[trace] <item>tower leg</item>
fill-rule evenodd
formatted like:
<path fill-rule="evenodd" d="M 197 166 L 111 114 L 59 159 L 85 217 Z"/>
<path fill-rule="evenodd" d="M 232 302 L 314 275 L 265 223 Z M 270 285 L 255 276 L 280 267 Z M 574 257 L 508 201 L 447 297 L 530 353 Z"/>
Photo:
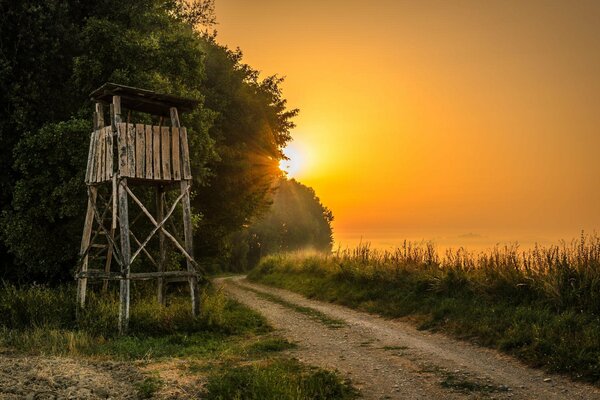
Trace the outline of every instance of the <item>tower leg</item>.
<path fill-rule="evenodd" d="M 123 265 L 121 270 L 122 276 L 120 283 L 120 298 L 119 321 L 119 333 L 124 334 L 127 332 L 129 320 L 130 296 L 130 282 L 129 278 L 131 257 L 129 224 L 128 211 L 128 195 L 126 190 L 127 184 L 127 179 L 125 178 L 119 182 L 118 189 L 119 214 L 120 228 L 121 253 Z"/>
<path fill-rule="evenodd" d="M 161 229 L 158 234 L 159 238 L 159 258 L 158 262 L 159 268 L 159 272 L 165 272 L 166 257 L 165 236 Z M 162 187 L 158 187 L 156 193 L 157 219 L 159 223 L 164 219 L 164 210 L 165 192 Z M 164 278 L 160 277 L 157 280 L 157 299 L 159 304 L 166 305 L 166 290 Z"/>
<path fill-rule="evenodd" d="M 113 246 L 113 242 L 115 237 L 115 233 L 117 226 L 117 210 L 118 206 L 117 197 L 117 178 L 115 173 L 112 178 L 112 191 L 111 195 L 112 209 L 110 236 L 112 240 L 108 240 L 108 246 L 107 257 L 105 265 L 105 271 L 107 275 L 110 273 L 113 253 L 114 251 Z M 103 283 L 103 291 L 105 294 L 108 290 L 109 281 L 105 280 Z"/>
<path fill-rule="evenodd" d="M 185 242 L 185 249 L 193 259 L 193 243 L 191 217 L 191 211 L 189 189 L 190 181 L 184 179 L 181 183 L 181 190 L 184 195 L 182 199 L 183 219 Z M 198 316 L 200 309 L 200 302 L 197 278 L 195 276 L 189 278 L 190 290 L 192 306 L 192 312 L 194 316 Z M 187 260 L 187 270 L 193 272 L 196 270 L 190 260 Z"/>
<path fill-rule="evenodd" d="M 89 188 L 88 202 L 80 251 L 80 255 L 82 255 L 87 251 L 90 244 L 92 230 L 94 218 L 94 206 L 96 202 L 97 192 L 97 187 L 91 185 Z M 77 297 L 79 306 L 83 308 L 85 305 L 87 286 L 87 278 L 78 278 Z M 82 261 L 81 272 L 86 272 L 88 268 L 89 255 L 85 255 Z"/>

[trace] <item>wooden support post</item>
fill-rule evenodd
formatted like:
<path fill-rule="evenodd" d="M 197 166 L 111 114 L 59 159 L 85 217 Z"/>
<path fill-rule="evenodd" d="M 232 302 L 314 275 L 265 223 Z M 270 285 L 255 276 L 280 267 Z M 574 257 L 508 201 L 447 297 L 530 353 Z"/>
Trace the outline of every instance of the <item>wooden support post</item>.
<path fill-rule="evenodd" d="M 117 186 L 116 194 L 113 191 L 113 227 L 116 227 L 116 220 L 119 218 L 121 252 L 122 264 L 121 268 L 120 293 L 119 326 L 119 330 L 120 334 L 125 334 L 128 328 L 129 318 L 130 294 L 130 282 L 129 278 L 130 268 L 130 244 L 127 189 L 127 179 L 123 177 L 119 176 L 119 181 L 114 180 L 113 187 Z M 119 162 L 114 164 L 114 170 L 113 177 L 117 176 L 117 170 L 122 172 L 124 163 L 127 166 L 127 147 L 123 148 L 117 148 L 124 143 L 122 140 L 114 140 L 116 148 L 114 149 L 115 159 L 118 158 Z M 127 132 L 119 132 L 119 125 L 121 122 L 121 100 L 120 96 L 113 96 L 113 109 L 114 115 L 113 122 L 113 135 L 125 135 Z M 118 196 L 118 216 L 115 201 L 115 196 Z"/>
<path fill-rule="evenodd" d="M 129 278 L 130 270 L 130 239 L 129 226 L 128 209 L 127 178 L 121 178 L 118 187 L 120 239 L 122 263 L 121 271 L 122 277 L 120 281 L 120 298 L 119 321 L 119 333 L 124 335 L 127 331 L 129 319 L 130 293 L 130 282 Z"/>
<path fill-rule="evenodd" d="M 88 260 L 89 262 L 88 249 L 90 242 L 94 218 L 94 210 L 96 199 L 97 187 L 91 185 L 89 188 L 88 202 L 81 245 L 80 248 L 80 256 L 83 256 L 81 271 L 84 272 L 88 270 Z M 78 304 L 82 309 L 85 305 L 87 286 L 87 278 L 80 278 L 78 282 L 77 292 Z"/>
<path fill-rule="evenodd" d="M 185 248 L 188 254 L 193 258 L 193 234 L 191 218 L 190 192 L 189 190 L 190 182 L 184 179 L 181 183 L 181 190 L 184 195 L 182 201 L 185 244 Z M 194 316 L 198 316 L 200 309 L 200 303 L 198 283 L 196 275 L 192 275 L 189 279 L 192 307 L 192 312 Z M 190 259 L 186 259 L 188 272 L 195 272 L 195 268 Z"/>
<path fill-rule="evenodd" d="M 112 143 L 112 148 L 106 150 L 108 155 L 112 158 L 113 162 L 111 163 L 112 171 L 110 171 L 110 176 L 112 176 L 112 193 L 111 197 L 112 203 L 112 217 L 110 235 L 114 242 L 116 228 L 117 228 L 118 205 L 117 194 L 117 173 L 119 170 L 119 164 L 113 160 L 118 160 L 118 141 L 116 140 L 118 132 L 117 124 L 121 122 L 121 100 L 120 96 L 113 96 L 113 101 L 110 107 L 111 130 L 112 140 L 109 142 Z M 108 248 L 105 266 L 105 271 L 108 275 L 110 272 L 114 249 L 110 240 L 108 242 Z M 109 281 L 105 280 L 103 284 L 103 292 L 107 292 Z"/>
<path fill-rule="evenodd" d="M 165 272 L 166 257 L 165 236 L 163 231 L 159 229 L 159 263 L 158 261 L 159 268 L 159 272 Z M 160 223 L 164 218 L 164 210 L 165 192 L 163 187 L 159 186 L 156 190 L 156 197 L 157 219 Z M 157 281 L 157 296 L 159 304 L 166 305 L 166 290 L 165 283 L 162 277 L 159 277 Z"/>
<path fill-rule="evenodd" d="M 181 192 L 183 194 L 182 203 L 184 233 L 185 247 L 186 252 L 193 258 L 193 233 L 191 217 L 190 192 L 191 179 L 185 179 L 180 182 Z M 200 305 L 198 282 L 195 274 L 189 277 L 190 290 L 192 306 L 192 313 L 195 317 L 199 315 Z M 181 127 L 178 115 L 177 107 L 170 107 L 170 114 L 172 127 L 180 128 Z M 191 260 L 187 258 L 187 270 L 190 272 L 195 272 L 195 268 Z M 184 163 L 188 160 L 182 160 Z"/>

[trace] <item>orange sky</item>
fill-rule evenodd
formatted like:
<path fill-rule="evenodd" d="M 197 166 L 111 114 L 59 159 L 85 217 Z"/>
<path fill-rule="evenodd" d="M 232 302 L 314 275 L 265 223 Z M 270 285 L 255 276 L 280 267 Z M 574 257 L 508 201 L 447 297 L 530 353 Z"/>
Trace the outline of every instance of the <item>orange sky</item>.
<path fill-rule="evenodd" d="M 305 0 L 301 1 L 217 0 L 218 39 L 233 48 L 239 46 L 245 54 L 245 61 L 266 75 L 278 73 L 287 77 L 283 88 L 290 105 L 301 109 L 293 134 L 298 168 L 295 178 L 314 188 L 324 203 L 335 212 L 335 239 L 344 246 L 354 244 L 361 236 L 379 246 L 390 246 L 402 239 L 433 239 L 443 244 L 475 246 L 508 240 L 547 242 L 577 236 L 580 230 L 600 230 L 600 1 L 407 1 Z"/>

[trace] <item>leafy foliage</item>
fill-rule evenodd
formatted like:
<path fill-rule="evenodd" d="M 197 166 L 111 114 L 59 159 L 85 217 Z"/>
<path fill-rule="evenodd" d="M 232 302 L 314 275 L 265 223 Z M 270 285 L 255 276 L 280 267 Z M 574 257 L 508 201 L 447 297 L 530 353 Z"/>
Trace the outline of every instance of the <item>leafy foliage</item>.
<path fill-rule="evenodd" d="M 217 44 L 214 37 L 208 37 L 205 48 L 206 54 L 206 78 L 204 91 L 207 107 L 218 113 L 209 134 L 216 140 L 215 148 L 219 158 L 208 163 L 213 173 L 206 186 L 196 189 L 198 194 L 193 204 L 205 217 L 201 222 L 200 228 L 203 233 L 197 242 L 197 253 L 209 258 L 220 256 L 225 251 L 226 239 L 232 233 L 249 224 L 252 219 L 268 209 L 274 179 L 281 174 L 277 163 L 283 156 L 281 149 L 290 139 L 289 130 L 294 126 L 291 119 L 297 114 L 297 110 L 287 110 L 280 88 L 281 78 L 273 76 L 260 81 L 258 72 L 242 62 L 242 54 L 239 50 L 233 51 Z"/>
<path fill-rule="evenodd" d="M 0 256 L 9 261 L 0 266 L 0 275 L 7 279 L 62 280 L 69 276 L 76 263 L 86 201 L 83 174 L 86 162 L 92 110 L 87 94 L 108 81 L 199 99 L 202 104 L 193 112 L 182 115 L 182 122 L 189 130 L 194 186 L 193 209 L 198 228 L 195 232 L 200 254 L 216 257 L 225 238 L 268 207 L 272 179 L 278 178 L 277 161 L 282 157 L 281 149 L 289 139 L 289 133 L 296 110 L 288 111 L 280 90 L 281 79 L 272 76 L 260 81 L 257 71 L 242 63 L 241 51 L 233 52 L 217 43 L 215 35 L 199 31 L 215 24 L 213 0 L 182 1 L 136 0 L 125 3 L 114 0 L 91 2 L 72 0 L 63 2 L 26 0 L 17 4 L 0 0 L 0 104 L 0 167 L 5 172 L 0 179 Z M 5 256 L 9 251 L 14 260 Z"/>

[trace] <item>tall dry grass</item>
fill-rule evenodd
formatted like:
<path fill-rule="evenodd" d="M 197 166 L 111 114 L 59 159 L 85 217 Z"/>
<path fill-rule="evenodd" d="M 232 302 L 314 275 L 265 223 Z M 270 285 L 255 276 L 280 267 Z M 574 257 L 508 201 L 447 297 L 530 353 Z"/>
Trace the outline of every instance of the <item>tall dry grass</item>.
<path fill-rule="evenodd" d="M 277 262 L 289 268 L 311 269 L 315 272 L 326 272 L 338 275 L 343 279 L 359 281 L 379 281 L 390 283 L 400 280 L 405 281 L 408 274 L 412 274 L 422 284 L 426 285 L 429 290 L 441 292 L 458 290 L 509 296 L 536 298 L 547 302 L 558 309 L 575 308 L 588 312 L 600 314 L 600 235 L 587 235 L 582 233 L 580 237 L 569 242 L 563 241 L 556 245 L 545 247 L 539 246 L 526 250 L 520 250 L 518 244 L 497 246 L 486 252 L 471 252 L 464 248 L 446 250 L 441 256 L 432 242 L 416 243 L 405 241 L 394 250 L 373 249 L 367 242 L 350 249 L 339 249 L 330 255 L 304 257 L 300 255 L 279 255 Z M 259 268 L 265 268 L 270 263 L 267 258 Z M 285 262 L 284 259 L 296 259 L 296 262 Z"/>

